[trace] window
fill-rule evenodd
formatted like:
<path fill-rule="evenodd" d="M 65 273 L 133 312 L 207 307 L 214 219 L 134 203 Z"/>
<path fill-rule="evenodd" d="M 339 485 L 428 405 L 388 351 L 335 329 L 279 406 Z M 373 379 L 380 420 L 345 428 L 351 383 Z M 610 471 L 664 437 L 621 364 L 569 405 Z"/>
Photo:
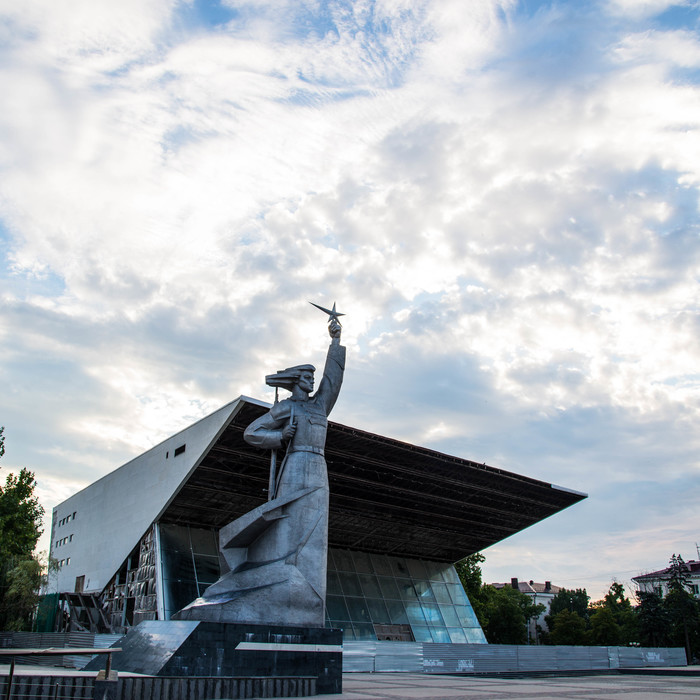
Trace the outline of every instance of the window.
<path fill-rule="evenodd" d="M 66 560 L 66 565 L 70 565 L 70 558 L 69 556 Z"/>
<path fill-rule="evenodd" d="M 68 541 L 71 542 L 73 539 L 73 535 L 72 533 L 69 537 Z"/>
<path fill-rule="evenodd" d="M 183 444 L 175 449 L 174 453 L 174 457 L 176 457 L 184 453 L 186 449 L 186 444 Z"/>

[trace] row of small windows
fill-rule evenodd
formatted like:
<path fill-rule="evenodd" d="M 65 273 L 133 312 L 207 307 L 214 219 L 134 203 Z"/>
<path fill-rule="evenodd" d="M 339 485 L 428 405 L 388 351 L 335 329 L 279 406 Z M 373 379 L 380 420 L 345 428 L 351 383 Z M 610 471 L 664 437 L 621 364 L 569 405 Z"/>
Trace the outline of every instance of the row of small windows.
<path fill-rule="evenodd" d="M 58 565 L 61 567 L 65 566 L 70 565 L 71 558 L 69 556 L 68 558 L 60 560 Z"/>
<path fill-rule="evenodd" d="M 74 534 L 70 534 L 72 535 L 63 538 L 56 541 L 56 547 L 60 547 L 63 545 L 67 544 L 68 542 L 72 542 Z"/>
<path fill-rule="evenodd" d="M 75 520 L 77 513 L 78 512 L 72 512 L 74 513 L 70 514 L 64 518 L 59 521 L 58 524 L 59 527 L 64 525 L 72 520 Z"/>

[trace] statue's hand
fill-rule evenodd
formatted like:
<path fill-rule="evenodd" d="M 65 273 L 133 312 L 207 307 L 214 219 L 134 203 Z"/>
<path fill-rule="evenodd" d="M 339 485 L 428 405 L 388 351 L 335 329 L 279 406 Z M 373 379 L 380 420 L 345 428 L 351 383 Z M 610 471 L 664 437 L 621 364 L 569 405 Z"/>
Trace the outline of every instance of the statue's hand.
<path fill-rule="evenodd" d="M 330 338 L 340 338 L 342 329 L 341 325 L 338 320 L 334 318 L 330 322 L 328 327 Z"/>
<path fill-rule="evenodd" d="M 294 436 L 297 429 L 296 422 L 289 421 L 282 431 L 282 437 L 285 442 L 289 442 Z"/>

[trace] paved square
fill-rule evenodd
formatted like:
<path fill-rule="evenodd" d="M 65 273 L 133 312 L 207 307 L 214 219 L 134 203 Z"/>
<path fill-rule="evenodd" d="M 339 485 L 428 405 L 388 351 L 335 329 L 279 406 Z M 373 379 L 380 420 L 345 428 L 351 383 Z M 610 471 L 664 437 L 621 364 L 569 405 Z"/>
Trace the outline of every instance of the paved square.
<path fill-rule="evenodd" d="M 344 700 L 414 700 L 560 700 L 565 697 L 585 700 L 606 700 L 611 697 L 620 700 L 640 700 L 666 698 L 700 698 L 700 676 L 686 675 L 605 675 L 545 678 L 507 679 L 390 673 L 380 674 L 345 673 L 343 679 L 344 692 L 340 695 L 319 696 L 331 699 L 338 698 Z"/>

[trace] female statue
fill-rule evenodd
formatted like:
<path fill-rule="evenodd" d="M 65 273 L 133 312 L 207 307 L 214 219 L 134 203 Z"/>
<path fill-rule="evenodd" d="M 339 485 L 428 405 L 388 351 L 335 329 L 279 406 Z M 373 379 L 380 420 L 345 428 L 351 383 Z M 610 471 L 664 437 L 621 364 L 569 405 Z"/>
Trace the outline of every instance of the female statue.
<path fill-rule="evenodd" d="M 195 601 L 176 616 L 180 619 L 201 619 L 226 622 L 242 622 L 324 627 L 328 532 L 328 513 L 329 491 L 324 449 L 329 415 L 338 397 L 344 373 L 345 349 L 340 343 L 341 327 L 336 314 L 323 310 L 330 314 L 329 333 L 332 338 L 319 390 L 313 395 L 315 368 L 311 365 L 298 365 L 266 377 L 266 384 L 291 390 L 291 397 L 275 403 L 269 411 L 245 428 L 244 438 L 249 444 L 266 449 L 276 449 L 286 446 L 286 454 L 271 485 L 270 500 L 220 530 L 220 550 L 229 569 Z"/>

